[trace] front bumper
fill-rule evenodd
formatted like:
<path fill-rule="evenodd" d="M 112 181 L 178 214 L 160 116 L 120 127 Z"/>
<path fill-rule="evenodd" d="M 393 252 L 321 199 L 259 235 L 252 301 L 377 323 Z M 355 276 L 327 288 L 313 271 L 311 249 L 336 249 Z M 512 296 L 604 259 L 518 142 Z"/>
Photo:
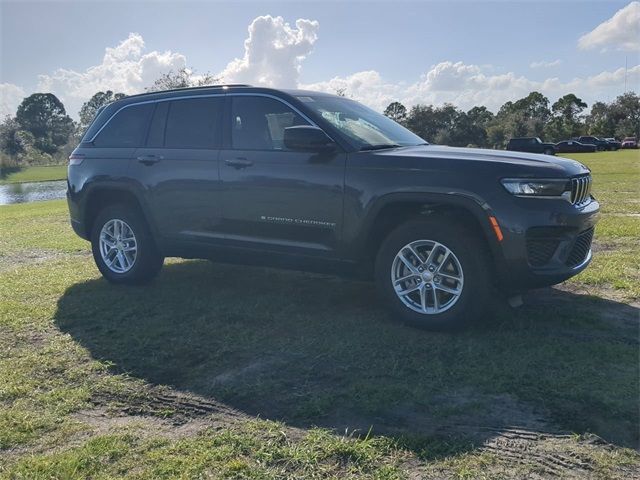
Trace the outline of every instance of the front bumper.
<path fill-rule="evenodd" d="M 578 274 L 588 266 L 592 258 L 591 246 L 599 213 L 599 204 L 594 198 L 584 206 L 576 207 L 563 200 L 515 199 L 518 209 L 510 209 L 510 213 L 498 218 L 504 234 L 502 245 L 503 262 L 498 269 L 498 280 L 506 290 L 519 290 L 554 285 Z"/>

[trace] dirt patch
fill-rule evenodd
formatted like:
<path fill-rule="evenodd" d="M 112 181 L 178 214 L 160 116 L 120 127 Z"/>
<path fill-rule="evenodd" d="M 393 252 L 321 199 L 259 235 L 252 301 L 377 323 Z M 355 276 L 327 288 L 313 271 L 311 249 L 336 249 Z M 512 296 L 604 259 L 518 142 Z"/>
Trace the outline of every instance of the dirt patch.
<path fill-rule="evenodd" d="M 136 433 L 144 437 L 151 437 L 155 435 L 159 435 L 173 439 L 177 439 L 194 435 L 207 428 L 217 424 L 213 422 L 209 422 L 202 418 L 194 419 L 178 425 L 167 419 L 146 415 L 119 415 L 105 408 L 96 408 L 85 410 L 75 413 L 72 418 L 88 426 L 94 435 L 112 434 L 119 431 L 135 429 Z"/>
<path fill-rule="evenodd" d="M 8 254 L 0 255 L 0 272 L 16 269 L 31 265 L 35 265 L 55 260 L 78 257 L 87 257 L 91 254 L 88 252 L 67 253 L 54 250 L 43 250 L 34 249 L 26 251 L 22 251 Z"/>
<path fill-rule="evenodd" d="M 600 315 L 607 315 L 607 312 L 615 312 L 617 316 L 622 315 L 623 318 L 632 319 L 638 322 L 638 309 L 640 309 L 640 302 L 635 299 L 629 299 L 622 290 L 618 290 L 609 286 L 601 285 L 586 285 L 581 283 L 565 282 L 550 288 L 546 288 L 528 291 L 524 296 L 528 299 L 533 303 L 544 302 L 553 302 L 563 304 L 571 303 L 573 299 L 563 296 L 562 292 L 567 292 L 576 295 L 582 295 L 586 297 L 594 297 L 593 306 Z"/>
<path fill-rule="evenodd" d="M 594 469 L 591 458 L 579 452 L 579 445 L 571 435 L 560 435 L 520 429 L 509 429 L 502 431 L 483 446 L 482 450 L 498 456 L 502 463 L 506 464 L 507 470 L 511 470 L 516 466 L 525 466 L 541 473 L 541 477 L 582 478 L 587 478 Z"/>
<path fill-rule="evenodd" d="M 398 437 L 403 444 L 403 433 L 409 430 L 421 437 L 438 439 L 441 444 L 456 442 L 463 444 L 468 443 L 469 447 L 458 452 L 472 451 L 475 456 L 486 452 L 496 457 L 498 463 L 489 468 L 496 477 L 517 478 L 518 468 L 524 468 L 529 472 L 540 472 L 532 476 L 527 473 L 526 478 L 562 477 L 567 478 L 589 478 L 595 467 L 592 454 L 594 448 L 609 448 L 608 444 L 595 436 L 579 439 L 569 432 L 560 430 L 547 421 L 544 412 L 540 412 L 508 395 L 486 395 L 469 389 L 437 397 L 427 406 L 400 405 L 379 416 L 375 425 L 365 425 L 357 415 L 351 415 L 347 412 L 340 412 L 329 421 L 337 426 L 338 434 L 349 430 L 364 435 L 371 429 L 372 434 Z M 451 471 L 437 473 L 429 470 L 428 463 L 411 460 L 409 467 L 413 478 L 439 478 L 451 476 Z M 429 455 L 428 448 L 425 452 L 417 451 L 418 456 Z"/>
<path fill-rule="evenodd" d="M 612 251 L 616 250 L 618 247 L 617 243 L 611 242 L 604 242 L 596 241 L 592 243 L 592 249 L 593 253 Z"/>
<path fill-rule="evenodd" d="M 184 425 L 196 419 L 208 419 L 211 425 L 221 422 L 227 423 L 241 419 L 247 419 L 246 415 L 219 402 L 199 396 L 185 393 L 181 393 L 162 387 L 154 387 L 144 392 L 132 392 L 115 395 L 98 395 L 92 398 L 92 402 L 96 407 L 104 409 L 113 417 L 123 416 L 160 419 L 175 426 Z"/>
<path fill-rule="evenodd" d="M 325 420 L 323 424 L 332 424 L 337 431 L 353 430 L 366 432 L 371 428 L 374 433 L 395 436 L 402 436 L 408 431 L 423 437 L 461 437 L 480 444 L 504 429 L 517 428 L 540 431 L 550 429 L 543 415 L 508 395 L 487 395 L 467 389 L 432 397 L 428 405 L 400 404 L 374 417 L 375 425 L 367 424 L 359 415 L 346 411 L 338 412 Z M 371 422 L 371 416 L 366 418 Z"/>

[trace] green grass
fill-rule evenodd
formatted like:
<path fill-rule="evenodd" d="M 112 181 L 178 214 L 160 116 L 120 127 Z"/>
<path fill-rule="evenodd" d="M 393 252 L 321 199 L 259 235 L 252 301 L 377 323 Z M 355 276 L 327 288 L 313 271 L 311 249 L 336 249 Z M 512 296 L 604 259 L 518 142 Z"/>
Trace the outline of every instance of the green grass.
<path fill-rule="evenodd" d="M 628 303 L 638 299 L 640 226 L 628 201 L 639 196 L 633 191 L 624 197 L 615 190 L 638 188 L 638 157 L 616 152 L 574 157 L 593 168 L 596 194 L 603 203 L 603 215 L 595 236 L 598 245 L 611 247 L 598 252 L 591 267 L 561 289 L 534 293 L 520 310 L 498 309 L 488 321 L 456 336 L 421 332 L 397 324 L 378 303 L 370 284 L 311 274 L 170 259 L 157 281 L 147 287 L 114 287 L 101 279 L 90 257 L 88 244 L 72 234 L 63 200 L 0 208 L 0 478 L 339 478 L 521 478 L 534 475 L 631 479 L 639 474 L 638 437 L 638 308 Z M 544 433 L 533 434 L 501 433 L 508 428 Z"/>
<path fill-rule="evenodd" d="M 603 249 L 598 252 L 591 266 L 570 282 L 590 287 L 611 287 L 622 298 L 636 300 L 640 299 L 640 255 L 638 251 L 638 238 L 640 238 L 640 150 L 621 150 L 616 152 L 604 152 L 592 154 L 574 154 L 566 156 L 582 162 L 591 168 L 594 177 L 593 190 L 594 194 L 601 204 L 602 217 L 596 229 L 596 239 Z"/>
<path fill-rule="evenodd" d="M 0 185 L 5 184 L 31 182 L 36 182 L 58 180 L 63 180 L 67 178 L 67 165 L 54 165 L 52 166 L 11 167 L 5 167 L 0 169 Z"/>

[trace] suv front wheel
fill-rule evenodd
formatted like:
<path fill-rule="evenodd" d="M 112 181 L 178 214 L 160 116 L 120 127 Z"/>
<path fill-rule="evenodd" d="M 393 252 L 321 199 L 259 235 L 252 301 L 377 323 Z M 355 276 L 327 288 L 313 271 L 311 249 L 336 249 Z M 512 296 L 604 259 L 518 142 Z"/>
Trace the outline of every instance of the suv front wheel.
<path fill-rule="evenodd" d="M 386 238 L 378 252 L 375 269 L 377 286 L 394 312 L 406 323 L 432 330 L 453 330 L 482 316 L 489 296 L 491 280 L 488 267 L 486 249 L 474 232 L 461 225 L 455 224 L 442 215 L 410 221 L 401 225 Z"/>
<path fill-rule="evenodd" d="M 134 284 L 142 284 L 150 281 L 158 274 L 162 266 L 164 259 L 158 250 L 152 238 L 146 223 L 136 209 L 123 204 L 109 206 L 102 210 L 95 220 L 91 235 L 92 251 L 95 262 L 102 275 L 109 281 L 113 283 Z"/>

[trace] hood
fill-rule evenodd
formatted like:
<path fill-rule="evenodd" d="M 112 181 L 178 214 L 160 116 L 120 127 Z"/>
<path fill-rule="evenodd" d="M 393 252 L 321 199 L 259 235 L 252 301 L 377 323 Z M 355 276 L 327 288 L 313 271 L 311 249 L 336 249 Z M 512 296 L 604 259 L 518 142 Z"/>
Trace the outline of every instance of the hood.
<path fill-rule="evenodd" d="M 483 162 L 505 167 L 510 166 L 529 167 L 535 171 L 535 166 L 548 173 L 553 172 L 562 176 L 570 176 L 588 173 L 590 170 L 584 165 L 574 160 L 556 156 L 501 150 L 441 146 L 437 145 L 420 145 L 413 147 L 406 147 L 390 150 L 382 150 L 378 153 L 393 155 L 397 157 L 426 158 L 437 160 L 454 160 L 470 162 Z"/>

